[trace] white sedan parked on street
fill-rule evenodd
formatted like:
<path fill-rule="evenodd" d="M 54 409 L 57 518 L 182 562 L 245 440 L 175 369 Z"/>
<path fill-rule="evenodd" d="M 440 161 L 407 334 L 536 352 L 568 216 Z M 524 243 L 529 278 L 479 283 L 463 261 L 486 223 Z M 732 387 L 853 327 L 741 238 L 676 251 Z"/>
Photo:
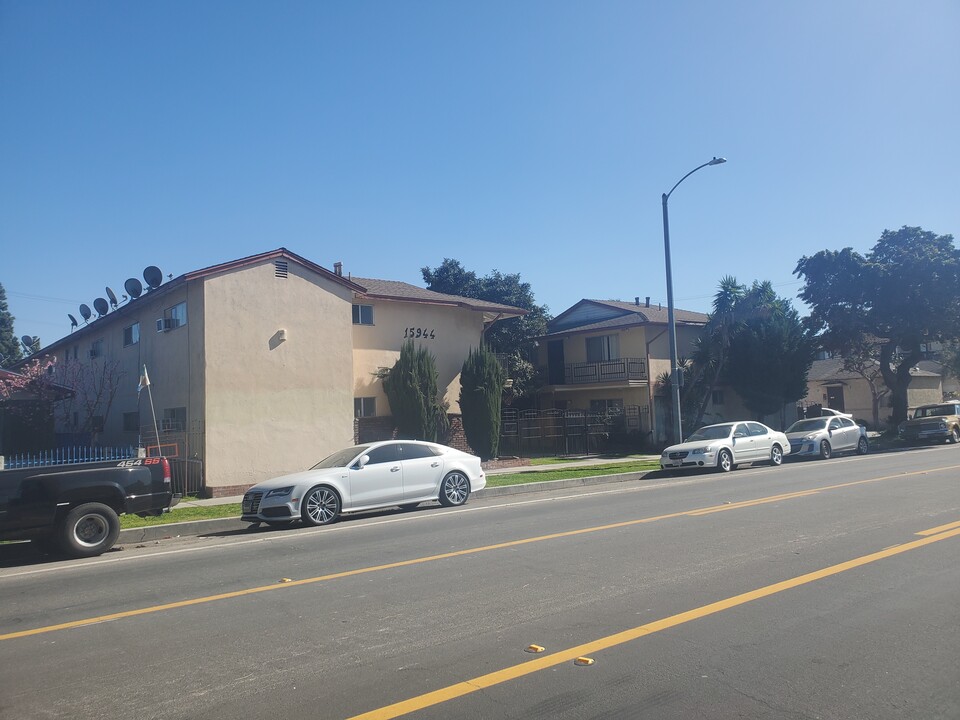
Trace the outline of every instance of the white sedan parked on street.
<path fill-rule="evenodd" d="M 463 505 L 470 494 L 485 487 L 486 479 L 478 457 L 446 446 L 427 442 L 400 440 L 377 442 L 348 448 L 334 453 L 307 471 L 279 477 L 253 485 L 243 496 L 241 520 L 282 526 L 299 519 L 306 525 L 323 525 L 335 522 L 342 512 L 355 512 L 394 506 L 410 509 L 425 501 L 437 500 L 444 506 Z"/>
<path fill-rule="evenodd" d="M 663 452 L 660 459 L 661 469 L 666 471 L 682 469 L 714 468 L 720 472 L 729 472 L 742 463 L 768 462 L 773 466 L 779 466 L 786 454 L 790 453 L 790 445 L 785 434 L 757 422 L 730 422 L 702 427 L 690 436 L 682 443 L 668 447 Z"/>
<path fill-rule="evenodd" d="M 866 454 L 869 449 L 865 428 L 855 423 L 849 417 L 839 416 L 824 417 L 799 420 L 789 427 L 786 432 L 791 445 L 791 453 L 799 457 L 817 457 L 826 459 L 838 452 L 855 451 L 859 454 Z"/>

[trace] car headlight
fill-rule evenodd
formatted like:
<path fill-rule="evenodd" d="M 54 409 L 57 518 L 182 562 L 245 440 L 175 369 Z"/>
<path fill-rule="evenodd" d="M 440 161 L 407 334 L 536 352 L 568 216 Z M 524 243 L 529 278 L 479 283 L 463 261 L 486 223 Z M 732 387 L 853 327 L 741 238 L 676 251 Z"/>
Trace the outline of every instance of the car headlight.
<path fill-rule="evenodd" d="M 898 433 L 903 433 L 906 424 L 905 422 L 901 422 L 898 426 Z"/>
<path fill-rule="evenodd" d="M 274 497 L 278 497 L 285 496 L 290 494 L 294 488 L 294 486 L 288 486 L 286 487 L 278 488 L 271 490 L 266 494 L 266 498 Z"/>
<path fill-rule="evenodd" d="M 939 426 L 940 430 L 946 430 L 948 427 L 946 422 L 941 420 L 939 424 Z"/>
<path fill-rule="evenodd" d="M 713 450 L 709 445 L 704 447 L 700 447 L 692 449 L 691 452 L 692 455 L 702 455 Z"/>
<path fill-rule="evenodd" d="M 816 440 L 816 434 L 809 434 L 805 436 L 804 435 L 803 440 L 804 442 Z"/>

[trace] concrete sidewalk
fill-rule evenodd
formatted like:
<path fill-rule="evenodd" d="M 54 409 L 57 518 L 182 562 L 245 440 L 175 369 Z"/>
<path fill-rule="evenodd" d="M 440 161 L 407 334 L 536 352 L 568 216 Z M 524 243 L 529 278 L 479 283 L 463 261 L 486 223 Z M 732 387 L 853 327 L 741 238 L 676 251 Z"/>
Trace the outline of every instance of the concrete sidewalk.
<path fill-rule="evenodd" d="M 117 544 L 133 544 L 185 536 L 200 536 L 208 534 L 231 533 L 247 530 L 251 527 L 250 523 L 241 521 L 239 517 L 181 522 L 121 530 Z M 595 476 L 493 487 L 489 486 L 475 493 L 472 497 L 483 498 L 525 494 L 560 489 L 640 480 L 653 470 L 647 471 Z M 552 470 L 600 466 L 640 460 L 657 460 L 660 456 L 650 455 L 616 459 L 604 458 L 590 458 L 562 463 L 511 467 L 486 471 L 488 476 L 530 471 Z M 181 501 L 176 507 L 198 507 L 242 502 L 242 496 Z"/>

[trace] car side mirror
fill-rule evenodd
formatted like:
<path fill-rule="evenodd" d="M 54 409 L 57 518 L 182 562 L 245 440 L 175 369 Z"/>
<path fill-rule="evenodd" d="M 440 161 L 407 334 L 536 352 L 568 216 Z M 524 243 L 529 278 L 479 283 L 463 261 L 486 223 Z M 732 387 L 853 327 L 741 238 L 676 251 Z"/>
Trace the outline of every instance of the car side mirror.
<path fill-rule="evenodd" d="M 355 466 L 357 469 L 361 469 L 368 463 L 370 459 L 370 455 L 364 455 L 356 462 Z"/>

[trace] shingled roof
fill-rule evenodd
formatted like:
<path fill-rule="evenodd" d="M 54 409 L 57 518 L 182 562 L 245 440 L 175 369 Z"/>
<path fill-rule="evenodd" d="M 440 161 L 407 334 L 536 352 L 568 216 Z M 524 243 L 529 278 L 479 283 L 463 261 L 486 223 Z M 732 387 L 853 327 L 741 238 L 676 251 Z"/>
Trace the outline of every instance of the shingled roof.
<path fill-rule="evenodd" d="M 364 295 L 368 297 L 393 300 L 458 306 L 475 310 L 494 313 L 507 317 L 514 317 L 527 314 L 527 310 L 513 306 L 454 295 L 441 293 L 398 281 L 363 278 L 353 276 L 351 280 L 365 289 Z"/>
<path fill-rule="evenodd" d="M 665 307 L 619 301 L 582 299 L 549 322 L 547 337 L 566 334 L 572 332 L 586 332 L 644 325 L 667 325 L 669 312 Z M 675 322 L 680 325 L 705 325 L 709 318 L 705 313 L 674 309 Z"/>

